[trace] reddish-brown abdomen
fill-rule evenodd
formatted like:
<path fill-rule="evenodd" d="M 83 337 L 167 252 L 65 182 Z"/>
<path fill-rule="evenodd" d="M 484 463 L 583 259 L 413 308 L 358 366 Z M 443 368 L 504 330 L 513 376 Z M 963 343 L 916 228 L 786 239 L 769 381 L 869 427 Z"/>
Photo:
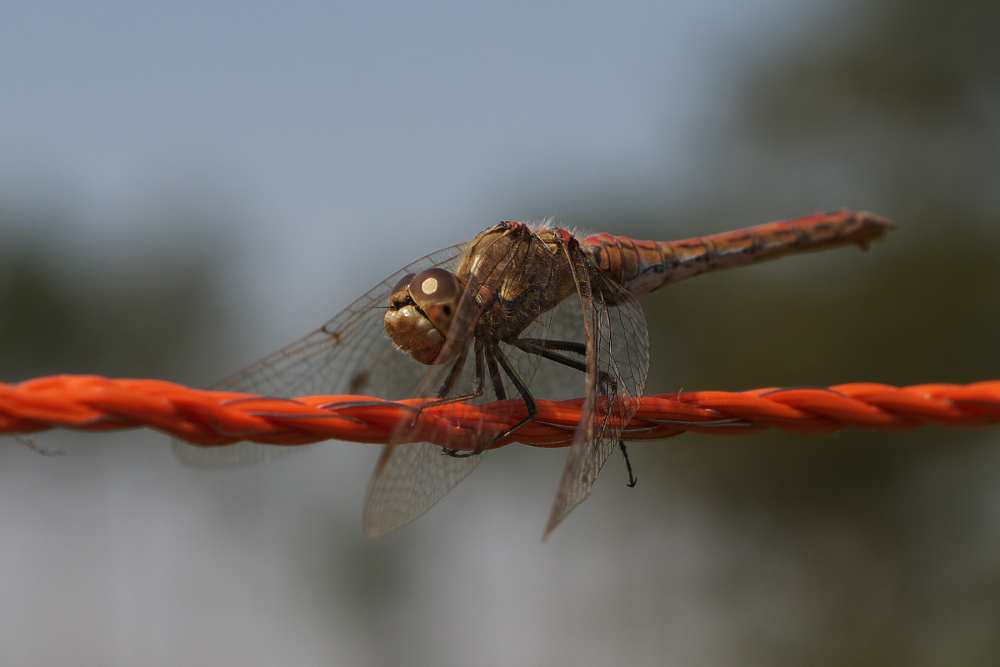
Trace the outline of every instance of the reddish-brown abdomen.
<path fill-rule="evenodd" d="M 601 234 L 587 238 L 581 244 L 605 276 L 637 297 L 663 286 L 709 270 L 732 267 L 774 259 L 788 254 L 815 251 L 852 243 L 865 248 L 872 241 L 880 238 L 893 227 L 889 221 L 866 212 L 841 211 L 833 214 L 817 214 L 795 220 L 771 223 L 742 230 L 671 242 L 636 241 L 630 238 Z"/>

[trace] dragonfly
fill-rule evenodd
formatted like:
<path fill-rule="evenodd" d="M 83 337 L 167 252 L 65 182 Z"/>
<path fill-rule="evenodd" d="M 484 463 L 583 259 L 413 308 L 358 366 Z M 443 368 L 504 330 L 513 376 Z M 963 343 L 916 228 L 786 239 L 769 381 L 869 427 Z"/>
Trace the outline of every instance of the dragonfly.
<path fill-rule="evenodd" d="M 865 248 L 894 227 L 889 221 L 870 213 L 844 210 L 678 241 L 654 242 L 603 233 L 583 238 L 549 224 L 502 222 L 466 242 L 435 252 L 395 272 L 317 330 L 217 384 L 214 389 L 272 397 L 367 395 L 391 400 L 423 398 L 420 409 L 452 403 L 514 400 L 521 409 L 516 424 L 483 418 L 479 423 L 463 424 L 462 436 L 425 442 L 414 441 L 413 420 L 402 418 L 380 456 L 366 495 L 364 531 L 374 537 L 395 530 L 423 514 L 476 467 L 491 447 L 511 441 L 538 414 L 536 396 L 549 396 L 553 384 L 584 399 L 545 532 L 546 537 L 590 492 L 603 464 L 621 443 L 622 430 L 638 408 L 648 372 L 648 331 L 638 297 L 700 273 L 852 244 Z M 222 447 L 203 448 L 176 441 L 174 450 L 184 462 L 198 467 L 270 461 L 290 448 L 244 442 Z"/>

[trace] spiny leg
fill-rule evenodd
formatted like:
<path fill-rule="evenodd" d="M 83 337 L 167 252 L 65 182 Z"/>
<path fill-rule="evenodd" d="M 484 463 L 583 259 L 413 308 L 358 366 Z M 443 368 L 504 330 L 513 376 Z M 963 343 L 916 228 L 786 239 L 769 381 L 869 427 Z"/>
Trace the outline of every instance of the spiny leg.
<path fill-rule="evenodd" d="M 533 354 L 585 373 L 587 369 L 585 362 L 567 357 L 551 350 L 561 350 L 574 352 L 585 356 L 586 345 L 576 342 L 536 339 L 517 339 L 510 341 L 510 344 L 527 353 Z M 617 380 L 605 371 L 599 369 L 598 374 L 599 392 L 603 394 L 616 393 L 617 387 Z"/>
<path fill-rule="evenodd" d="M 531 338 L 522 338 L 518 341 L 543 349 L 572 352 L 584 357 L 586 356 L 586 344 L 577 342 L 547 339 Z"/>
<path fill-rule="evenodd" d="M 488 449 L 494 444 L 507 437 L 532 421 L 538 413 L 538 408 L 532 396 L 499 346 L 494 344 L 488 352 L 499 364 L 518 392 L 528 412 L 527 416 L 516 424 L 508 428 L 485 444 L 471 452 L 456 452 L 449 454 L 459 458 L 480 454 Z"/>
<path fill-rule="evenodd" d="M 496 400 L 503 400 L 507 398 L 506 393 L 497 363 L 494 348 L 490 347 L 486 352 L 486 359 L 488 371 L 490 376 Z"/>
<path fill-rule="evenodd" d="M 637 478 L 633 475 L 633 471 L 624 441 L 619 440 L 618 444 L 624 458 L 629 478 L 627 485 L 630 488 L 634 488 L 637 482 Z"/>
<path fill-rule="evenodd" d="M 542 344 L 547 342 L 558 343 L 562 343 L 565 341 L 541 341 L 537 339 L 517 339 L 509 341 L 509 344 L 527 353 L 539 356 L 569 367 L 584 373 L 586 373 L 587 367 L 584 361 L 573 359 L 552 351 Z"/>
<path fill-rule="evenodd" d="M 519 339 L 510 343 L 528 353 L 534 354 L 586 373 L 586 366 L 582 361 L 571 359 L 552 350 L 557 350 L 573 352 L 585 356 L 586 348 L 584 344 L 567 341 L 536 339 Z M 602 395 L 617 394 L 617 380 L 609 374 L 603 371 L 598 372 L 598 390 Z M 633 488 L 637 482 L 637 477 L 634 476 L 630 460 L 623 440 L 619 440 L 619 447 L 625 460 L 629 479 L 627 486 Z M 606 414 L 606 418 L 611 416 Z"/>
<path fill-rule="evenodd" d="M 526 386 L 520 378 L 502 350 L 496 345 L 491 350 L 497 360 L 504 371 L 515 387 L 524 402 L 528 413 L 526 417 L 516 424 L 494 439 L 493 442 L 497 442 L 515 432 L 533 420 L 538 413 L 538 408 L 532 396 Z"/>
<path fill-rule="evenodd" d="M 438 389 L 436 393 L 438 399 L 445 399 L 453 388 L 464 366 L 467 356 L 467 347 L 459 357 L 455 360 L 444 381 Z M 437 403 L 433 403 L 435 406 Z"/>
<path fill-rule="evenodd" d="M 421 406 L 421 410 L 427 407 L 435 407 L 448 404 L 467 401 L 482 396 L 484 392 L 484 349 L 481 343 L 477 338 L 474 345 L 475 363 L 474 383 L 471 393 L 457 397 L 445 398 Z M 468 452 L 443 447 L 441 452 L 447 455 L 459 458 L 469 455 Z M 449 372 L 448 385 L 448 392 L 453 387 L 456 374 L 453 369 Z"/>
<path fill-rule="evenodd" d="M 467 350 L 460 355 L 449 370 L 445 380 L 436 392 L 438 398 L 416 408 L 410 423 L 411 428 L 417 423 L 423 410 L 429 407 L 434 407 L 458 401 L 468 400 L 482 394 L 482 387 L 480 382 L 471 395 L 451 398 L 445 398 L 452 389 L 464 365 L 467 355 Z M 477 377 L 481 377 L 481 354 L 477 345 Z M 390 451 L 396 445 L 391 440 L 388 445 Z M 384 465 L 380 463 L 380 469 Z"/>
<path fill-rule="evenodd" d="M 459 396 L 444 398 L 452 390 L 465 361 L 466 355 L 465 353 L 457 360 L 449 371 L 447 378 L 438 391 L 438 399 L 427 403 L 419 407 L 416 412 L 413 421 L 415 423 L 424 409 L 470 400 L 482 396 L 484 392 L 483 356 L 483 349 L 478 339 L 475 343 L 475 364 L 474 385 L 471 393 Z M 442 447 L 443 454 L 453 456 L 459 456 L 459 450 Z"/>

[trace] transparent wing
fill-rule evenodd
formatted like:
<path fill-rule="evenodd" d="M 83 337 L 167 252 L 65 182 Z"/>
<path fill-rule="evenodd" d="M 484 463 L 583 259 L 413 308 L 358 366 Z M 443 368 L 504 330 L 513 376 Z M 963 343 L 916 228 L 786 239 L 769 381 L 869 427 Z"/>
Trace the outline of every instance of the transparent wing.
<path fill-rule="evenodd" d="M 408 443 L 402 442 L 388 446 L 369 486 L 365 511 L 365 532 L 370 535 L 379 535 L 397 528 L 420 516 L 470 473 L 486 453 L 459 458 L 446 455 L 441 448 L 458 449 L 488 445 L 502 433 L 494 423 L 485 421 L 477 424 L 463 422 L 462 442 Z M 479 403 L 504 398 L 520 398 L 508 377 L 498 376 L 500 396 L 488 364 L 477 364 L 474 340 L 476 323 L 483 314 L 482 295 L 496 293 L 510 280 L 531 280 L 543 285 L 555 278 L 552 274 L 526 276 L 519 273 L 526 256 L 533 252 L 545 251 L 538 239 L 532 236 L 516 244 L 503 254 L 484 252 L 457 308 L 442 355 L 454 355 L 459 362 L 432 366 L 423 379 L 417 392 L 417 397 L 433 399 L 452 399 L 463 397 L 466 402 Z M 518 375 L 527 384 L 538 363 L 538 358 L 505 345 L 505 351 Z M 532 324 L 533 331 L 544 334 L 548 317 L 542 317 Z M 398 440 L 404 440 L 408 423 L 400 422 Z"/>
<path fill-rule="evenodd" d="M 584 317 L 587 347 L 587 391 L 581 414 L 581 421 L 576 430 L 545 531 L 546 538 L 572 509 L 589 495 L 600 470 L 619 442 L 622 430 L 639 407 L 648 371 L 648 334 L 644 313 L 636 300 L 620 286 L 607 280 L 583 253 L 569 249 Z"/>
<path fill-rule="evenodd" d="M 431 254 L 401 269 L 362 296 L 318 330 L 259 361 L 216 385 L 212 389 L 275 397 L 350 394 L 372 395 L 391 400 L 409 398 L 414 395 L 427 368 L 396 349 L 384 330 L 383 319 L 390 291 L 402 276 L 437 266 L 449 269 L 466 245 L 460 244 Z M 220 447 L 205 448 L 174 440 L 174 450 L 179 459 L 188 465 L 212 467 L 245 464 L 269 460 L 298 449 L 246 442 Z"/>
<path fill-rule="evenodd" d="M 368 536 L 375 537 L 399 528 L 423 514 L 472 471 L 482 459 L 482 455 L 459 458 L 446 456 L 440 446 L 424 442 L 400 444 L 383 450 L 383 458 L 374 474 L 367 493 L 364 514 L 364 529 Z"/>

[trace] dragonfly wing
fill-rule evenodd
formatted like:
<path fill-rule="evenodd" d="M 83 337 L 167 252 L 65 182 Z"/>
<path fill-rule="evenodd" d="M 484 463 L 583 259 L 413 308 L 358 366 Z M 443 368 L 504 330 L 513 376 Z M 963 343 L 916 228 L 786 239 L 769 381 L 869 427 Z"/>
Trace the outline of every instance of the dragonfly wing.
<path fill-rule="evenodd" d="M 215 390 L 285 398 L 309 395 L 365 394 L 392 400 L 413 397 L 427 368 L 396 349 L 384 330 L 383 319 L 390 291 L 402 276 L 436 266 L 448 268 L 466 247 L 463 243 L 431 254 L 401 269 L 362 296 L 318 330 L 261 360 L 214 386 Z M 302 448 L 295 448 L 243 442 L 228 446 L 204 448 L 175 439 L 174 451 L 185 464 L 203 467 L 229 466 L 269 460 Z"/>
<path fill-rule="evenodd" d="M 386 448 L 368 489 L 364 513 L 364 530 L 368 536 L 375 537 L 399 528 L 424 513 L 473 470 L 483 457 L 479 455 L 460 458 L 447 456 L 439 445 L 425 443 L 406 443 Z"/>
<path fill-rule="evenodd" d="M 581 412 L 581 419 L 569 451 L 561 480 L 545 531 L 546 538 L 572 509 L 588 496 L 602 466 L 616 447 L 627 422 L 639 407 L 648 371 L 648 334 L 644 314 L 640 305 L 625 289 L 605 278 L 581 252 L 570 253 L 584 317 L 584 326 L 587 344 L 587 393 Z"/>
<path fill-rule="evenodd" d="M 365 512 L 365 531 L 370 535 L 379 535 L 402 526 L 425 512 L 468 474 L 482 459 L 486 452 L 460 458 L 446 455 L 443 449 L 467 450 L 491 444 L 507 427 L 485 416 L 479 424 L 463 419 L 462 429 L 453 436 L 461 440 L 438 439 L 434 444 L 404 442 L 412 424 L 408 421 L 400 421 L 394 439 L 397 443 L 387 447 L 370 483 Z M 452 399 L 470 403 L 479 403 L 496 399 L 496 386 L 486 367 L 478 367 L 474 344 L 477 324 L 483 313 L 482 295 L 500 294 L 503 286 L 520 277 L 517 273 L 531 253 L 547 252 L 536 237 L 531 235 L 501 251 L 501 246 L 481 248 L 481 254 L 476 256 L 476 270 L 463 277 L 469 281 L 453 317 L 444 348 L 440 354 L 456 361 L 431 366 L 421 382 L 416 397 L 431 399 Z M 519 359 L 520 351 L 511 349 L 511 361 L 526 383 L 537 362 L 537 358 Z M 518 398 L 508 381 L 499 375 L 496 381 L 507 386 L 504 390 L 508 398 Z M 544 282 L 552 279 L 551 274 L 534 277 Z"/>

